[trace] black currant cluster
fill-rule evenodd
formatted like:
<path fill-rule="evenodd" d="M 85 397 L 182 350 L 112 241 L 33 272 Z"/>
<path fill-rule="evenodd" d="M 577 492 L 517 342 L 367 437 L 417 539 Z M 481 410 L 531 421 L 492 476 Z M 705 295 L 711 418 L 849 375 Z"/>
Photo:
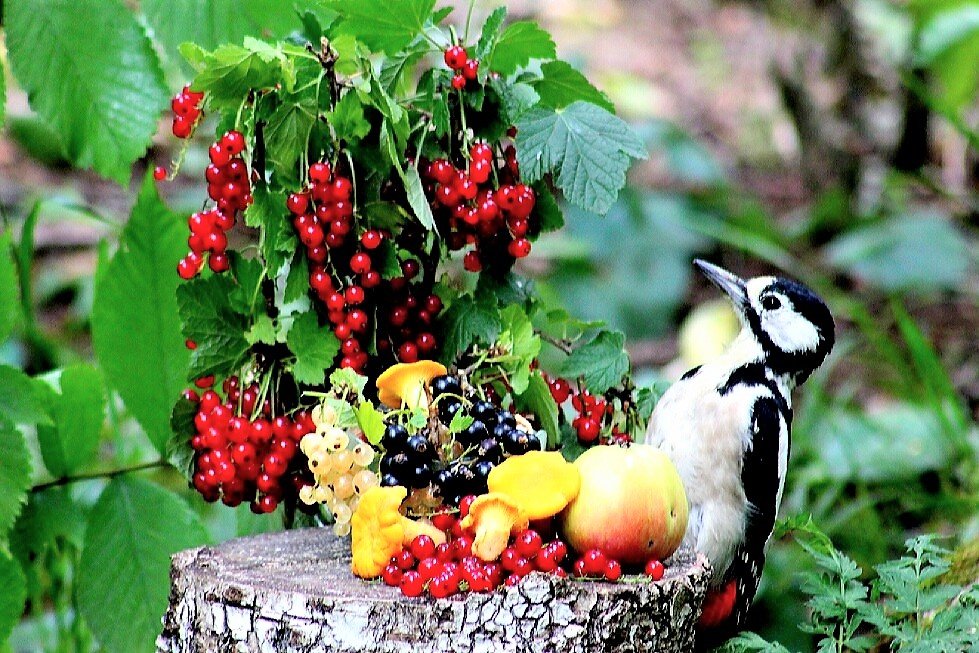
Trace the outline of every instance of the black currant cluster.
<path fill-rule="evenodd" d="M 459 412 L 473 420 L 465 429 L 454 434 L 446 446 L 437 446 L 422 432 L 411 435 L 405 426 L 395 421 L 389 422 L 381 442 L 385 452 L 380 461 L 381 485 L 387 486 L 400 485 L 416 491 L 431 486 L 444 503 L 455 506 L 463 496 L 484 494 L 487 490 L 487 479 L 492 469 L 507 456 L 523 454 L 541 447 L 542 443 L 537 435 L 518 428 L 515 415 L 487 401 L 465 397 L 460 382 L 447 374 L 431 380 L 431 388 L 440 423 L 448 427 Z"/>

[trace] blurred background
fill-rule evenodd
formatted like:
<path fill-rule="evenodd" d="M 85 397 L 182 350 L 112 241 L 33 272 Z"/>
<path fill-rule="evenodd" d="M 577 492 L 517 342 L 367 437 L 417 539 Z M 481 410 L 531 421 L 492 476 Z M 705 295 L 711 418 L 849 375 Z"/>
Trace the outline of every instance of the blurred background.
<path fill-rule="evenodd" d="M 632 169 L 630 187 L 605 219 L 570 210 L 566 229 L 539 242 L 525 271 L 537 279 L 540 291 L 581 318 L 604 320 L 627 333 L 634 365 L 643 381 L 672 380 L 732 335 L 733 321 L 717 294 L 690 266 L 694 256 L 708 257 L 742 275 L 780 272 L 806 282 L 826 298 L 839 322 L 838 344 L 827 364 L 797 393 L 793 448 L 782 516 L 809 513 L 840 548 L 866 568 L 901 553 L 905 538 L 923 532 L 941 533 L 962 561 L 979 560 L 979 472 L 976 462 L 979 403 L 979 105 L 979 2 L 956 0 L 785 0 L 781 2 L 714 2 L 706 0 L 551 0 L 508 2 L 511 18 L 532 18 L 553 34 L 559 56 L 577 65 L 610 99 L 647 141 L 651 158 Z M 91 358 L 89 323 L 95 265 L 126 219 L 145 169 L 135 171 L 128 188 L 67 166 L 58 136 L 30 112 L 25 95 L 8 74 L 7 122 L 0 136 L 0 211 L 17 233 L 31 211 L 39 212 L 34 236 L 33 297 L 37 320 L 0 348 L 0 361 L 37 373 Z M 751 628 L 796 650 L 811 651 L 812 643 L 796 626 L 806 618 L 796 573 L 810 564 L 798 545 L 774 542 Z M 177 179 L 160 187 L 172 207 L 190 212 L 200 205 L 206 141 L 192 143 Z M 188 494 L 193 506 L 205 513 L 214 540 L 276 526 L 229 510 L 210 510 Z M 58 625 L 42 614 L 24 620 L 14 633 L 13 650 L 55 649 Z M 134 430 L 134 437 L 105 450 L 104 460 L 129 465 L 153 456 L 149 442 Z M 163 122 L 145 166 L 166 165 L 179 154 Z M 183 83 L 178 65 L 169 70 L 173 91 Z M 160 471 L 162 481 L 181 486 L 175 474 Z M 479 2 L 476 13 L 488 13 L 497 3 Z M 82 537 L 67 523 L 65 541 Z M 965 566 L 966 577 L 976 579 L 976 566 Z"/>

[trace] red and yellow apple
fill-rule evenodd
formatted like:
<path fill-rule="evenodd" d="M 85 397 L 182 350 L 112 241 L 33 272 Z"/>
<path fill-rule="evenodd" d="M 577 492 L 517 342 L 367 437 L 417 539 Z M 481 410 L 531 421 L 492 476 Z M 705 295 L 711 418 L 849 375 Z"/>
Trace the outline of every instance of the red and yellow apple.
<path fill-rule="evenodd" d="M 616 446 L 596 446 L 583 453 L 574 463 L 580 474 L 581 480 L 579 493 L 560 516 L 561 529 L 567 543 L 580 552 L 595 548 L 624 564 L 642 564 L 651 559 L 665 559 L 674 552 L 681 542 L 687 526 L 688 504 L 682 482 L 675 467 L 664 453 L 650 445 L 634 445 L 627 448 Z"/>

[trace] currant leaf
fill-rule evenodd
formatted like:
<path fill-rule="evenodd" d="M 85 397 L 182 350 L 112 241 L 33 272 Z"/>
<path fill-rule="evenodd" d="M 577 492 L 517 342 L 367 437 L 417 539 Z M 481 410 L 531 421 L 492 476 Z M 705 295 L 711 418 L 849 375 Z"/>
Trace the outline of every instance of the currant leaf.
<path fill-rule="evenodd" d="M 175 294 L 180 283 L 175 271 L 177 262 L 186 251 L 185 220 L 162 204 L 152 178 L 148 175 L 121 237 L 119 248 L 111 260 L 100 265 L 97 275 L 92 312 L 93 345 L 107 384 L 119 393 L 128 409 L 158 448 L 162 449 L 170 433 L 168 422 L 171 405 L 183 386 L 189 358 L 181 333 Z"/>
<path fill-rule="evenodd" d="M 343 19 L 337 27 L 337 33 L 352 35 L 373 50 L 393 54 L 402 49 L 424 30 L 430 18 L 435 4 L 435 0 L 348 0 L 341 3 L 334 3 L 333 7 L 341 13 Z"/>
<path fill-rule="evenodd" d="M 560 431 L 558 419 L 558 407 L 553 398 L 546 380 L 541 376 L 540 372 L 535 371 L 530 377 L 525 390 L 516 397 L 517 409 L 529 412 L 536 416 L 542 429 L 547 433 L 548 443 L 548 448 L 556 447 L 560 439 Z"/>
<path fill-rule="evenodd" d="M 188 378 L 193 379 L 212 374 L 225 374 L 233 372 L 245 358 L 249 345 L 244 335 L 249 325 L 247 318 L 231 308 L 230 297 L 236 288 L 234 283 L 227 275 L 215 275 L 207 278 L 198 278 L 182 284 L 177 290 L 177 303 L 182 324 L 184 337 L 195 342 L 197 346 L 192 353 Z"/>
<path fill-rule="evenodd" d="M 276 274 L 297 249 L 298 243 L 295 231 L 286 216 L 286 198 L 284 193 L 269 191 L 266 185 L 256 185 L 252 190 L 253 202 L 244 212 L 244 219 L 247 226 L 255 228 L 262 228 L 265 236 L 260 245 L 260 251 L 269 271 Z"/>
<path fill-rule="evenodd" d="M 435 222 L 430 203 L 425 193 L 421 179 L 417 169 L 413 166 L 409 166 L 404 174 L 408 201 L 416 217 L 425 229 L 430 230 L 435 229 Z"/>
<path fill-rule="evenodd" d="M 535 182 L 549 173 L 555 174 L 555 182 L 569 202 L 586 210 L 604 215 L 612 206 L 626 181 L 625 174 L 631 159 L 643 159 L 647 156 L 642 142 L 624 121 L 596 105 L 581 101 L 577 101 L 562 109 L 539 107 L 527 111 L 517 122 L 518 133 L 516 141 L 518 160 L 526 183 Z"/>
<path fill-rule="evenodd" d="M 319 326 L 318 319 L 315 312 L 311 311 L 297 316 L 287 334 L 286 343 L 296 358 L 292 366 L 292 373 L 298 383 L 319 385 L 324 382 L 327 370 L 331 367 L 340 347 L 340 342 L 329 328 Z"/>
<path fill-rule="evenodd" d="M 9 229 L 0 233 L 0 342 L 5 341 L 16 325 L 20 316 L 20 299 L 19 282 L 17 276 L 17 269 L 14 261 L 11 231 Z M 0 104 L 2 104 L 2 96 L 0 96 Z"/>
<path fill-rule="evenodd" d="M 502 326 L 495 300 L 488 298 L 477 299 L 467 295 L 456 299 L 443 316 L 443 345 L 442 358 L 444 362 L 451 362 L 462 352 L 478 341 L 485 343 L 492 343 L 500 333 Z"/>
<path fill-rule="evenodd" d="M 261 48 L 254 47 L 257 41 L 251 40 L 253 47 L 249 48 L 240 45 L 224 44 L 204 55 L 200 70 L 191 85 L 195 90 L 209 92 L 213 101 L 236 107 L 251 89 L 269 88 L 276 84 L 281 67 L 281 59 Z"/>
<path fill-rule="evenodd" d="M 31 456 L 23 435 L 12 424 L 0 415 L 0 538 L 5 538 L 20 512 L 27 498 L 27 491 L 30 487 L 32 470 Z"/>
<path fill-rule="evenodd" d="M 162 614 L 167 605 L 170 556 L 177 551 L 206 544 L 209 537 L 199 517 L 175 494 L 147 481 L 129 476 L 122 476 L 114 479 L 106 486 L 91 512 L 79 563 L 76 589 L 79 609 L 101 645 L 111 653 L 131 652 L 136 642 L 151 642 L 158 633 Z"/>
<path fill-rule="evenodd" d="M 48 415 L 45 404 L 43 391 L 38 382 L 17 369 L 0 364 L 0 420 L 8 420 L 15 424 L 45 424 L 49 425 L 53 423 Z"/>
<path fill-rule="evenodd" d="M 600 106 L 610 112 L 614 114 L 614 106 L 604 94 L 592 85 L 584 75 L 566 62 L 558 60 L 547 62 L 541 66 L 542 78 L 532 83 L 533 87 L 539 97 L 539 101 L 541 105 L 556 109 L 560 109 L 580 100 Z"/>
<path fill-rule="evenodd" d="M 621 332 L 603 330 L 590 342 L 574 350 L 565 361 L 561 369 L 561 377 L 570 378 L 583 377 L 587 389 L 595 394 L 603 393 L 611 387 L 617 384 L 629 370 L 630 365 L 629 358 L 624 349 L 625 337 Z"/>
<path fill-rule="evenodd" d="M 294 169 L 300 156 L 309 149 L 310 134 L 317 118 L 318 110 L 316 100 L 292 95 L 272 113 L 265 130 L 267 149 L 267 159 L 274 165 L 279 177 L 289 179 L 295 177 Z"/>
<path fill-rule="evenodd" d="M 140 3 L 140 8 L 148 23 L 153 29 L 153 34 L 168 54 L 174 53 L 183 42 L 191 42 L 205 49 L 212 49 L 223 43 L 240 43 L 246 34 L 257 32 L 256 25 L 250 22 L 241 11 L 241 0 L 211 0 L 205 3 L 195 0 L 145 0 Z"/>
<path fill-rule="evenodd" d="M 132 163 L 144 154 L 158 125 L 157 121 L 167 102 L 166 87 L 161 67 L 149 39 L 131 11 L 119 0 L 78 0 L 74 2 L 55 0 L 12 0 L 4 4 L 4 25 L 13 73 L 29 96 L 31 105 L 58 134 L 68 158 L 78 167 L 91 169 L 122 184 L 130 179 Z"/>
<path fill-rule="evenodd" d="M 343 140 L 349 143 L 355 143 L 367 136 L 370 131 L 371 125 L 365 118 L 364 107 L 359 98 L 358 94 L 347 92 L 340 100 L 331 112 L 327 113 L 327 119 L 333 128 L 337 139 Z"/>
<path fill-rule="evenodd" d="M 502 33 L 504 23 L 507 13 L 507 8 L 502 6 L 495 9 L 486 19 L 483 26 L 480 37 L 472 56 L 479 60 L 485 60 L 490 54 L 497 43 Z"/>
<path fill-rule="evenodd" d="M 54 426 L 38 426 L 38 438 L 44 465 L 54 477 L 64 476 L 80 469 L 94 458 L 99 444 L 105 412 L 105 394 L 103 380 L 98 370 L 91 366 L 79 364 L 63 369 L 57 380 L 58 392 L 51 391 L 48 409 L 54 421 Z"/>
<path fill-rule="evenodd" d="M 530 21 L 518 21 L 509 25 L 500 36 L 486 59 L 485 64 L 486 69 L 508 76 L 527 64 L 533 59 L 539 59 L 543 60 L 552 59 L 556 56 L 556 47 L 550 35 L 535 23 Z"/>
<path fill-rule="evenodd" d="M 0 641 L 6 642 L 13 628 L 21 618 L 27 597 L 27 588 L 26 579 L 19 563 L 4 549 L 0 547 L 0 585 L 4 590 L 0 595 Z"/>

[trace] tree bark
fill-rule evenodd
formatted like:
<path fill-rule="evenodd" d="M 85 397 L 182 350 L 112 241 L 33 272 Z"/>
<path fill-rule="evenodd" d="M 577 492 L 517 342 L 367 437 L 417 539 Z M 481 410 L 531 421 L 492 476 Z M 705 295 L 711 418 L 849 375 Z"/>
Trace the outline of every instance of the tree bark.
<path fill-rule="evenodd" d="M 668 563 L 665 578 L 655 583 L 644 577 L 625 577 L 617 583 L 571 580 L 534 572 L 514 587 L 504 587 L 487 594 L 468 594 L 437 600 L 425 597 L 410 599 L 379 582 L 365 582 L 350 574 L 349 541 L 336 538 L 329 529 L 305 529 L 229 541 L 219 546 L 184 551 L 173 556 L 170 604 L 163 621 L 163 631 L 157 641 L 157 653 L 189 653 L 223 651 L 284 651 L 289 653 L 543 651 L 566 652 L 604 651 L 681 653 L 693 650 L 694 631 L 706 590 L 710 570 L 703 556 L 681 551 Z"/>

